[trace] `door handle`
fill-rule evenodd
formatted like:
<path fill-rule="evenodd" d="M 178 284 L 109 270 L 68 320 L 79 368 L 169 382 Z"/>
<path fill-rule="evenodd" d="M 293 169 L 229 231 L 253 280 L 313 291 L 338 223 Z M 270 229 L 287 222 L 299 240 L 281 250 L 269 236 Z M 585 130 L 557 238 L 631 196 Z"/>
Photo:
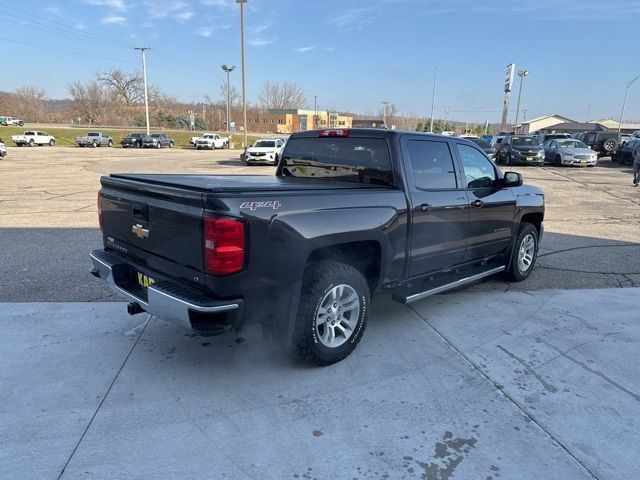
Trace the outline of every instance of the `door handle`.
<path fill-rule="evenodd" d="M 480 200 L 474 200 L 470 205 L 477 208 L 482 207 L 484 204 L 484 202 Z"/>
<path fill-rule="evenodd" d="M 427 212 L 431 210 L 431 205 L 425 203 L 415 207 L 415 210 L 419 212 Z"/>

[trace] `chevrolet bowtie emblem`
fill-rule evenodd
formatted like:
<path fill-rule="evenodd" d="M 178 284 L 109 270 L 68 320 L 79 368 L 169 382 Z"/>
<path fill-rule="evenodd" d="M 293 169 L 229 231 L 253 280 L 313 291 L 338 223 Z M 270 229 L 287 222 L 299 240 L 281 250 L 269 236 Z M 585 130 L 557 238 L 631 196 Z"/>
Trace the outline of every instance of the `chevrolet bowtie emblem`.
<path fill-rule="evenodd" d="M 144 229 L 142 225 L 138 224 L 134 225 L 133 225 L 131 230 L 138 238 L 143 239 L 148 237 L 149 235 L 149 231 L 148 229 Z"/>

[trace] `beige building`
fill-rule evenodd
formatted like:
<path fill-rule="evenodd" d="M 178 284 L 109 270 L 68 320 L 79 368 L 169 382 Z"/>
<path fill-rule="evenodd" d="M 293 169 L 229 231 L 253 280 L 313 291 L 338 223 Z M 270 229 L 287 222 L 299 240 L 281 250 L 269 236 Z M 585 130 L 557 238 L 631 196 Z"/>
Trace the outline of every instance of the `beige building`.
<path fill-rule="evenodd" d="M 535 118 L 522 123 L 516 127 L 516 132 L 519 133 L 528 134 L 537 132 L 551 126 L 566 122 L 571 123 L 575 121 L 565 117 L 555 114 Z"/>
<path fill-rule="evenodd" d="M 285 134 L 301 131 L 325 128 L 352 128 L 353 117 L 349 116 L 341 115 L 336 112 L 307 110 L 303 109 L 287 109 L 285 110 L 271 109 L 264 111 L 259 111 L 255 114 L 249 115 L 247 119 L 249 132 Z"/>

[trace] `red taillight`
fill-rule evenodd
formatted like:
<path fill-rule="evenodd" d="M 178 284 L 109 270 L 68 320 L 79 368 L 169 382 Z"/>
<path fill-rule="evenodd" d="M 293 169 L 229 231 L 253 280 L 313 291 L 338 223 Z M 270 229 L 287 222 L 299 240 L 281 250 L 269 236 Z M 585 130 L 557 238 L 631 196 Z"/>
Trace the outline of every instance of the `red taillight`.
<path fill-rule="evenodd" d="M 319 136 L 320 137 L 348 137 L 349 135 L 349 130 L 347 129 L 330 129 L 328 130 L 324 130 L 320 131 Z"/>
<path fill-rule="evenodd" d="M 224 275 L 238 272 L 244 267 L 245 257 L 245 224 L 243 221 L 234 219 L 204 216 L 204 239 L 205 271 L 210 274 L 217 275 Z"/>
<path fill-rule="evenodd" d="M 98 191 L 97 198 L 97 206 L 98 210 L 99 226 L 101 231 L 104 231 L 103 226 L 103 221 L 102 200 L 102 195 Z"/>

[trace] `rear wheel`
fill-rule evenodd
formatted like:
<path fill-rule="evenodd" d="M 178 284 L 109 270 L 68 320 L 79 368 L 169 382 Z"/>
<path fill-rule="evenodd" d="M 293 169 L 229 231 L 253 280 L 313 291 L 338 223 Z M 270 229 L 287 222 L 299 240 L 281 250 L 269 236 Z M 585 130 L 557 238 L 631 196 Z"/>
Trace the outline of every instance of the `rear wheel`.
<path fill-rule="evenodd" d="M 335 363 L 345 358 L 355 349 L 365 330 L 369 304 L 369 290 L 366 282 L 360 271 L 347 264 L 331 261 L 321 261 L 309 265 L 304 274 L 300 303 L 294 331 L 293 346 L 298 357 L 317 365 L 327 365 Z"/>
<path fill-rule="evenodd" d="M 162 148 L 162 146 L 161 142 L 157 142 L 156 147 L 158 149 Z"/>
<path fill-rule="evenodd" d="M 92 148 L 97 148 L 98 146 L 97 142 L 95 141 L 93 141 L 92 144 Z"/>
<path fill-rule="evenodd" d="M 523 281 L 531 274 L 536 262 L 538 250 L 538 232 L 536 228 L 533 224 L 526 222 L 521 222 L 513 250 L 509 270 L 506 271 L 508 280 L 517 281 Z"/>

